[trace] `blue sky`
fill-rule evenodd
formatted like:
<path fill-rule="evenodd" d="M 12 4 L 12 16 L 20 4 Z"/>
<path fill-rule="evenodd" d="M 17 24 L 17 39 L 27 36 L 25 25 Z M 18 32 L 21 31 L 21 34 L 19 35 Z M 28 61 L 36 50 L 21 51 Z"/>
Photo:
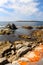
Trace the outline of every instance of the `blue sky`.
<path fill-rule="evenodd" d="M 39 20 L 43 21 L 43 0 L 0 0 L 0 21 L 9 21 L 22 20 Z"/>

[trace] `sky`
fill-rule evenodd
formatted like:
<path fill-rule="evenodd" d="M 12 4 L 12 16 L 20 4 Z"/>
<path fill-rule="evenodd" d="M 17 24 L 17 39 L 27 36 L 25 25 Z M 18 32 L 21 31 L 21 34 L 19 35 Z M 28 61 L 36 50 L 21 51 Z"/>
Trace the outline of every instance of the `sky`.
<path fill-rule="evenodd" d="M 24 20 L 34 20 L 43 21 L 43 0 L 0 0 L 0 21 L 11 21 Z"/>

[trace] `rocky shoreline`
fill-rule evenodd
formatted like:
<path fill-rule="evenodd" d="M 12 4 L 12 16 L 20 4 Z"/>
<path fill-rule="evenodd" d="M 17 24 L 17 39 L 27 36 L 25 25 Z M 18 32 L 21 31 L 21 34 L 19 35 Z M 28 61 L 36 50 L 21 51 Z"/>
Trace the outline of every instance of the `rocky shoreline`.
<path fill-rule="evenodd" d="M 37 27 L 38 29 L 37 30 L 33 30 L 31 33 L 31 35 L 19 35 L 19 38 L 21 38 L 21 40 L 13 41 L 15 42 L 5 41 L 0 41 L 0 65 L 3 65 L 11 63 L 11 64 L 15 61 L 16 61 L 21 58 L 25 56 L 26 56 L 27 53 L 27 57 L 28 56 L 30 52 L 34 50 L 37 46 L 42 45 L 43 45 L 43 27 Z M 4 29 L 0 31 L 0 35 L 9 34 L 13 34 L 15 32 L 13 31 L 17 29 L 17 28 L 14 24 L 12 25 L 8 24 L 6 27 L 5 29 L 4 27 Z M 28 27 L 28 29 L 32 29 L 32 27 Z M 28 41 L 24 40 L 22 39 L 28 39 Z M 27 28 L 26 26 L 25 28 Z M 15 64 L 14 63 L 14 65 L 15 65 Z M 17 65 L 18 65 L 18 64 L 17 63 Z"/>
<path fill-rule="evenodd" d="M 2 29 L 0 29 L 0 35 L 5 35 L 5 34 L 9 35 L 10 34 L 14 34 L 14 30 L 16 30 L 18 28 L 14 25 L 16 24 L 8 24 Z"/>

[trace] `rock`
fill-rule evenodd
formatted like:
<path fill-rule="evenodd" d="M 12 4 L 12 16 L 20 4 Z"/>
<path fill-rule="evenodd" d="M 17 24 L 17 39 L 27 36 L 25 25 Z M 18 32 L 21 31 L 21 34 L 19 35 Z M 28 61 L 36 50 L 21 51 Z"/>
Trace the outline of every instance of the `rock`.
<path fill-rule="evenodd" d="M 3 52 L 10 48 L 11 44 L 8 40 L 7 42 L 2 42 L 2 44 L 0 46 L 0 55 L 4 53 Z"/>
<path fill-rule="evenodd" d="M 2 57 L 4 58 L 0 58 L 0 63 L 1 63 L 6 60 L 6 57 Z"/>
<path fill-rule="evenodd" d="M 9 55 L 11 56 L 7 57 L 7 60 L 10 62 L 12 62 L 16 60 L 17 56 L 15 55 Z"/>
<path fill-rule="evenodd" d="M 29 47 L 24 46 L 18 50 L 17 51 L 17 57 L 20 57 L 27 53 L 30 49 Z"/>
<path fill-rule="evenodd" d="M 5 28 L 7 29 L 4 29 L 5 34 L 9 34 L 14 33 L 10 30 L 12 29 Z"/>
<path fill-rule="evenodd" d="M 12 28 L 13 30 L 18 28 L 14 25 L 16 24 L 12 24 L 11 30 Z"/>
<path fill-rule="evenodd" d="M 32 36 L 37 37 L 41 37 L 42 36 L 43 38 L 43 30 L 35 30 L 32 32 Z"/>
<path fill-rule="evenodd" d="M 12 65 L 21 65 L 17 62 L 19 61 L 14 61 L 13 60 Z"/>
<path fill-rule="evenodd" d="M 0 31 L 0 35 L 5 34 L 5 32 L 2 28 Z"/>
<path fill-rule="evenodd" d="M 19 44 L 23 44 L 22 41 L 23 40 L 17 40 L 19 41 L 14 41 L 13 45 L 14 44 L 15 45 Z"/>
<path fill-rule="evenodd" d="M 43 29 L 43 26 L 37 26 L 36 29 Z"/>
<path fill-rule="evenodd" d="M 14 30 L 18 28 L 14 25 L 16 24 L 7 24 L 6 27 L 7 28 Z"/>
<path fill-rule="evenodd" d="M 32 38 L 28 35 L 19 35 L 20 38 L 29 39 L 30 39 Z"/>
<path fill-rule="evenodd" d="M 27 62 L 28 62 L 28 58 L 22 57 L 18 59 L 18 61 Z"/>
<path fill-rule="evenodd" d="M 17 50 L 21 48 L 22 47 L 24 46 L 22 44 L 18 44 L 15 46 Z"/>
<path fill-rule="evenodd" d="M 7 28 L 2 29 L 0 31 L 0 35 L 8 34 L 7 35 L 14 33 L 11 29 Z"/>
<path fill-rule="evenodd" d="M 28 46 L 26 47 L 31 47 L 33 43 L 34 42 L 29 41 L 31 42 L 25 41 L 23 41 L 23 45 Z"/>
<path fill-rule="evenodd" d="M 28 29 L 33 29 L 33 27 L 31 26 L 22 26 L 23 28 Z"/>
<path fill-rule="evenodd" d="M 8 65 L 15 65 L 11 63 L 10 63 L 5 64 Z"/>

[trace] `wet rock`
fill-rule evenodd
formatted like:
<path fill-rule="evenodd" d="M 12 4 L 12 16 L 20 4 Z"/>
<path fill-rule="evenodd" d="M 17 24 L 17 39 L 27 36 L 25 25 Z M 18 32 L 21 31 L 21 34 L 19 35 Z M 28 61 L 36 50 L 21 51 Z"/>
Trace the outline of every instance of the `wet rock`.
<path fill-rule="evenodd" d="M 11 30 L 12 28 L 13 30 L 18 28 L 14 25 L 16 24 L 12 24 Z"/>
<path fill-rule="evenodd" d="M 19 35 L 20 38 L 29 39 L 30 39 L 32 38 L 28 35 Z"/>
<path fill-rule="evenodd" d="M 22 26 L 23 28 L 28 29 L 33 29 L 33 27 L 31 26 Z"/>
<path fill-rule="evenodd" d="M 30 42 L 26 41 L 23 41 L 23 45 L 28 46 L 26 47 L 31 47 L 33 43 L 34 42 L 28 41 Z"/>
<path fill-rule="evenodd" d="M 14 41 L 13 44 L 15 45 L 19 44 L 23 44 L 22 41 L 23 40 L 17 40 L 19 41 Z"/>
<path fill-rule="evenodd" d="M 7 24 L 6 27 L 7 28 L 14 30 L 18 28 L 14 25 L 16 24 Z"/>
<path fill-rule="evenodd" d="M 43 29 L 43 26 L 37 26 L 36 29 Z"/>

